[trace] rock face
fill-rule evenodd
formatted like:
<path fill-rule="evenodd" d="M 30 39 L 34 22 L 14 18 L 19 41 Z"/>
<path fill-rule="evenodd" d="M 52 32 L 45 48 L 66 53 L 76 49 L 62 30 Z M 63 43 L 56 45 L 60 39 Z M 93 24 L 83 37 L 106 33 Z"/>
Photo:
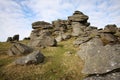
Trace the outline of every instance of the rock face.
<path fill-rule="evenodd" d="M 72 35 L 75 36 L 83 35 L 81 34 L 83 33 L 85 28 L 90 25 L 89 24 L 88 22 L 87 24 L 88 16 L 83 14 L 83 13 L 79 11 L 75 11 L 72 16 L 69 16 L 68 18 L 69 22 L 71 22 L 72 27 L 73 31 Z"/>
<path fill-rule="evenodd" d="M 82 72 L 86 74 L 98 74 L 96 73 L 100 74 L 108 72 L 113 70 L 117 68 L 120 68 L 120 58 L 119 60 L 120 56 L 120 44 L 110 45 L 103 46 L 103 44 L 101 40 L 96 38 L 95 38 L 90 41 L 84 44 L 82 44 L 80 48 L 82 49 L 78 51 L 78 55 L 85 61 L 85 66 Z"/>
<path fill-rule="evenodd" d="M 32 38 L 30 38 L 31 40 L 29 44 L 30 46 L 37 47 L 43 47 L 52 46 L 56 46 L 57 44 L 56 40 L 52 37 L 50 32 L 46 30 L 37 30 L 32 32 L 30 37 Z"/>
<path fill-rule="evenodd" d="M 27 54 L 33 51 L 33 49 L 23 44 L 19 43 L 14 43 L 14 45 L 9 49 L 7 54 L 10 56 L 19 55 Z"/>
<path fill-rule="evenodd" d="M 90 41 L 85 43 L 81 45 L 80 44 L 80 49 L 77 54 L 85 61 L 84 67 L 82 71 L 82 73 L 87 74 L 103 74 L 108 73 L 116 69 L 119 69 L 120 67 L 120 44 L 108 45 L 110 44 L 103 46 L 103 43 L 101 39 L 99 38 L 95 38 L 91 40 Z M 120 80 L 120 76 L 117 77 L 114 77 L 117 79 L 112 79 L 112 76 L 111 78 L 106 76 L 105 77 L 91 76 L 93 77 L 89 77 L 84 80 L 117 80 L 118 78 L 119 77 Z M 107 75 L 109 75 L 113 74 L 111 73 L 109 74 Z"/>
<path fill-rule="evenodd" d="M 18 59 L 14 62 L 16 65 L 21 65 L 34 64 L 38 64 L 43 62 L 45 57 L 44 56 L 41 52 L 40 54 L 40 51 L 35 51 L 30 54 L 26 56 L 22 57 Z"/>
<path fill-rule="evenodd" d="M 31 33 L 30 37 L 30 41 L 29 46 L 36 47 L 43 47 L 52 46 L 56 46 L 57 44 L 56 40 L 55 40 L 53 36 L 52 38 L 52 29 L 53 31 L 52 27 L 47 27 L 50 25 L 46 22 L 36 22 L 31 25 L 34 26 L 38 25 L 40 27 L 34 28 L 32 29 L 34 29 Z"/>
<path fill-rule="evenodd" d="M 71 35 L 66 33 L 59 33 L 59 35 L 55 38 L 57 42 L 62 42 L 60 41 L 66 40 L 71 38 Z"/>

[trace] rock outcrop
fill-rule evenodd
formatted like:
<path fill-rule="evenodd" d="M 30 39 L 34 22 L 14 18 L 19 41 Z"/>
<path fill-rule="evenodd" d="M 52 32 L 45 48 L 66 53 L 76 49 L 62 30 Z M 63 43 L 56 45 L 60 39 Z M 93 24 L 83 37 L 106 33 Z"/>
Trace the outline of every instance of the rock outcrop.
<path fill-rule="evenodd" d="M 52 27 L 50 27 L 49 25 L 46 26 L 46 25 L 44 25 L 45 23 L 47 23 L 47 22 L 44 22 L 44 24 L 41 25 L 42 22 L 39 21 L 39 22 L 36 22 L 32 24 L 34 26 L 35 25 L 40 27 L 34 28 L 34 30 L 31 32 L 31 35 L 30 35 L 30 43 L 29 43 L 29 46 L 32 46 L 32 47 L 47 47 L 47 46 L 56 46 L 57 44 L 56 40 L 54 39 L 54 37 L 52 37 L 52 32 L 51 31 L 52 31 Z M 36 23 L 36 24 L 35 24 Z M 49 26 L 49 27 L 48 27 Z"/>
<path fill-rule="evenodd" d="M 45 57 L 40 51 L 35 51 L 30 54 L 26 56 L 24 56 L 18 59 L 14 62 L 16 66 L 17 65 L 25 65 L 34 64 L 38 64 L 43 62 Z"/>
<path fill-rule="evenodd" d="M 79 11 L 75 11 L 72 16 L 69 16 L 68 19 L 72 26 L 73 32 L 72 31 L 72 36 L 79 36 L 83 34 L 84 33 L 84 29 L 88 26 L 89 26 L 89 23 L 87 21 L 89 17 L 88 16 L 83 14 L 83 13 Z"/>
<path fill-rule="evenodd" d="M 7 54 L 10 56 L 21 55 L 27 54 L 32 52 L 33 50 L 33 49 L 23 44 L 19 43 L 14 43 L 13 46 L 12 45 L 10 49 L 9 49 Z"/>
<path fill-rule="evenodd" d="M 109 73 L 110 72 L 116 69 L 119 69 L 120 67 L 120 44 L 116 44 L 112 45 L 108 44 L 104 46 L 104 45 L 101 39 L 99 38 L 93 38 L 93 39 L 87 42 L 82 44 L 81 46 L 80 44 L 80 49 L 77 54 L 81 57 L 80 58 L 85 61 L 84 67 L 82 71 L 82 73 L 90 75 L 91 74 L 96 74 L 96 75 Z M 101 79 L 99 79 L 99 77 L 101 78 L 101 76 L 93 76 L 91 77 L 90 77 L 84 80 L 106 80 L 108 80 L 106 79 L 113 80 L 117 80 L 119 77 L 120 79 L 120 76 L 117 76 L 116 79 L 112 79 L 112 78 L 110 79 L 106 76 L 105 77 Z M 113 74 L 111 73 L 109 74 L 107 75 L 109 75 Z M 116 76 L 115 74 L 114 76 Z"/>

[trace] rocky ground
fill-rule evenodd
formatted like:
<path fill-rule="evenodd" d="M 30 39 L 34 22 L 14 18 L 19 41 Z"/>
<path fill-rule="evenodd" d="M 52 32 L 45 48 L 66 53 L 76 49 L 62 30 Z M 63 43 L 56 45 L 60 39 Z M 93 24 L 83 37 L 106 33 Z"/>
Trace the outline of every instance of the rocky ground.
<path fill-rule="evenodd" d="M 96 27 L 92 26 L 91 27 L 89 22 L 86 21 L 90 18 L 88 16 L 83 13 L 79 11 L 75 11 L 72 16 L 68 16 L 68 20 L 63 20 L 59 19 L 52 22 L 52 24 L 49 23 L 44 21 L 39 21 L 32 23 L 32 27 L 33 29 L 31 32 L 30 37 L 26 38 L 22 41 L 19 41 L 19 36 L 18 34 L 13 36 L 14 37 L 8 37 L 7 42 L 1 43 L 0 44 L 0 53 L 1 51 L 0 58 L 0 78 L 4 80 L 49 80 L 101 80 L 120 80 L 120 28 L 114 24 L 110 24 L 106 25 L 103 29 L 99 29 Z"/>

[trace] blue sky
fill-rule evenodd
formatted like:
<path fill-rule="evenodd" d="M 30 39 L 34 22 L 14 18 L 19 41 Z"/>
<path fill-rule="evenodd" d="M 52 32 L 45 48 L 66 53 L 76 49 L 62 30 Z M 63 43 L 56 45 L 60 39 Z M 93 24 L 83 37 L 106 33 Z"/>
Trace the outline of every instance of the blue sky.
<path fill-rule="evenodd" d="M 32 29 L 31 27 L 31 23 L 35 21 L 42 20 L 50 22 L 57 19 L 67 19 L 67 16 L 73 15 L 71 14 L 76 10 L 82 11 L 85 14 L 89 16 L 89 20 L 88 20 L 91 24 L 91 26 L 95 26 L 101 28 L 108 24 L 116 24 L 119 28 L 120 26 L 120 0 L 0 0 L 0 41 L 6 41 L 6 40 L 8 36 L 12 36 L 15 34 L 20 34 L 20 39 L 22 39 L 25 37 L 29 36 Z"/>

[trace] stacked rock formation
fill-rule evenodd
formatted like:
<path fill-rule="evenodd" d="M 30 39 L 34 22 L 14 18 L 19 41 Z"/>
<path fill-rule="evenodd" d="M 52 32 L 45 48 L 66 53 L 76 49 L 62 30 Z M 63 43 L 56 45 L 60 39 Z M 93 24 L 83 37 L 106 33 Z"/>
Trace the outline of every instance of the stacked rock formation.
<path fill-rule="evenodd" d="M 29 45 L 35 47 L 41 47 L 52 46 L 56 46 L 57 44 L 56 40 L 52 37 L 52 35 L 51 31 L 52 27 L 50 23 L 42 21 L 36 21 L 38 22 L 34 22 L 32 25 L 33 30 L 34 29 L 31 33 L 30 37 L 30 41 Z"/>
<path fill-rule="evenodd" d="M 87 21 L 89 17 L 88 16 L 83 14 L 83 13 L 79 11 L 75 11 L 72 16 L 69 16 L 68 19 L 72 26 L 73 31 L 72 36 L 79 36 L 83 34 L 84 33 L 84 29 L 88 26 L 89 26 L 89 23 Z"/>

